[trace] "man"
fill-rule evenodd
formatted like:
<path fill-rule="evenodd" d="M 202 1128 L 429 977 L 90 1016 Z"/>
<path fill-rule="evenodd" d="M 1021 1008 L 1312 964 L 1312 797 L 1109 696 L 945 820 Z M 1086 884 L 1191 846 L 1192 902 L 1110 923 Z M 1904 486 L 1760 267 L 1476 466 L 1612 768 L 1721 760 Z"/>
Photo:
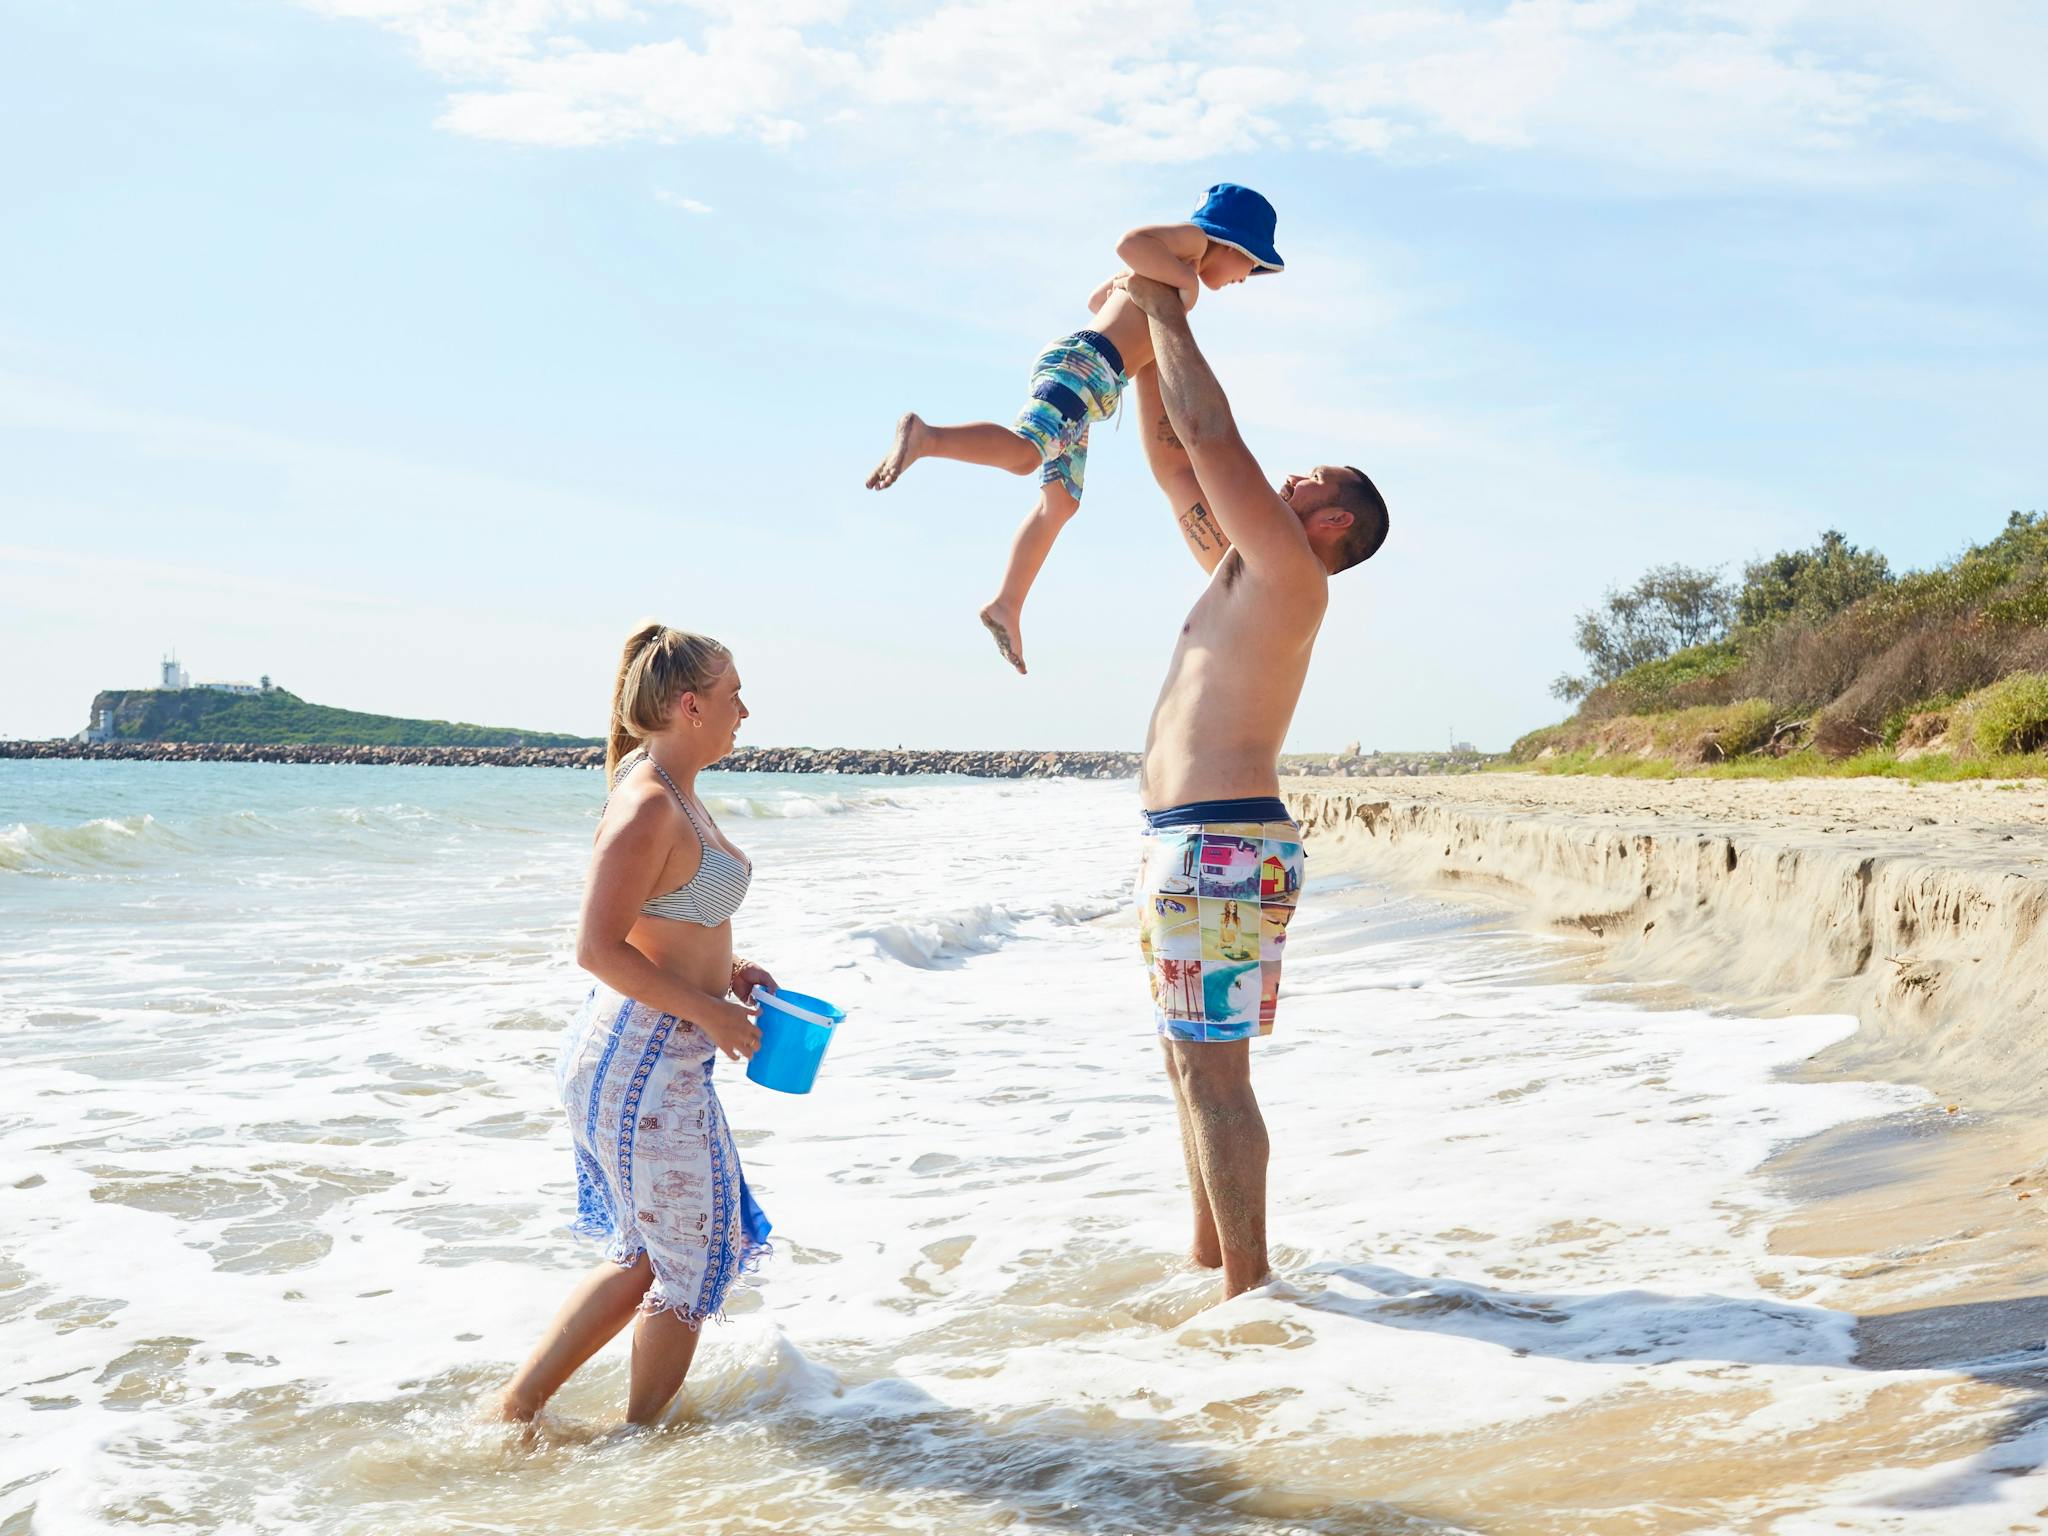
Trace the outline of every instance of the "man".
<path fill-rule="evenodd" d="M 1268 1278 L 1265 1220 L 1268 1137 L 1249 1078 L 1249 1038 L 1272 1029 L 1284 942 L 1303 879 L 1301 836 L 1278 797 L 1278 761 L 1327 603 L 1328 577 L 1372 557 L 1387 536 L 1388 510 L 1372 482 L 1357 469 L 1329 466 L 1286 478 L 1276 495 L 1238 434 L 1227 400 L 1193 338 L 1177 291 L 1150 279 L 1130 276 L 1123 284 L 1148 317 L 1157 362 L 1136 381 L 1149 463 L 1173 507 L 1184 541 L 1211 578 L 1182 629 L 1149 726 L 1140 786 L 1148 826 L 1139 892 L 1142 941 L 1168 1075 L 1176 1098 L 1194 1212 L 1193 1259 L 1223 1272 L 1226 1298 Z"/>

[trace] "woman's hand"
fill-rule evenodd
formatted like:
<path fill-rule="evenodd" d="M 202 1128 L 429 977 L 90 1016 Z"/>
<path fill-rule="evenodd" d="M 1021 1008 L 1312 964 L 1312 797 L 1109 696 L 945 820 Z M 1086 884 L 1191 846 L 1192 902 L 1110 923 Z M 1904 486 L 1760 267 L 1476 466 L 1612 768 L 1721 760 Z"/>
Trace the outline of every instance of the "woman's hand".
<path fill-rule="evenodd" d="M 733 969 L 731 980 L 731 989 L 734 995 L 742 1004 L 755 1005 L 755 989 L 764 987 L 770 993 L 779 992 L 779 987 L 772 975 L 763 967 L 746 961 Z"/>
<path fill-rule="evenodd" d="M 751 1058 L 760 1047 L 761 1035 L 753 1010 L 738 1003 L 718 1000 L 710 1014 L 697 1021 L 698 1025 L 720 1050 L 733 1060 Z"/>

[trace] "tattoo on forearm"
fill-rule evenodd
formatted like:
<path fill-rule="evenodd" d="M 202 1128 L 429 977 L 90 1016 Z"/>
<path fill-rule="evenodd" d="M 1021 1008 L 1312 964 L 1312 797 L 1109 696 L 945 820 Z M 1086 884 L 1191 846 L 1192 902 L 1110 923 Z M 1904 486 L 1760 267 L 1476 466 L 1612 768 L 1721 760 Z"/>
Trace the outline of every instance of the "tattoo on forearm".
<path fill-rule="evenodd" d="M 1180 519 L 1183 534 L 1193 546 L 1203 551 L 1221 548 L 1223 544 L 1220 533 L 1213 523 L 1207 509 L 1201 503 L 1194 503 Z"/>
<path fill-rule="evenodd" d="M 1182 450 L 1184 446 L 1173 430 L 1169 416 L 1163 411 L 1157 422 L 1157 441 Z"/>

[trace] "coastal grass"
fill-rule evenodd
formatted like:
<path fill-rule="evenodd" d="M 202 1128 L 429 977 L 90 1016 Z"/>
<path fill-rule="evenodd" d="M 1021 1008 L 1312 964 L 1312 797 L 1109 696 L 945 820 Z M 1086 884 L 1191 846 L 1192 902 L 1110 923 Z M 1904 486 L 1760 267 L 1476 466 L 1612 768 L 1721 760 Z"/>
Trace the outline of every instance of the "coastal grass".
<path fill-rule="evenodd" d="M 1493 764 L 1488 771 L 1656 779 L 1687 777 L 1715 779 L 1770 779 L 1882 777 L 1917 782 L 1951 782 L 1981 780 L 2048 780 L 2048 755 L 2015 753 L 1967 757 L 1935 752 L 1904 758 L 1890 748 L 1875 748 L 1844 758 L 1831 758 L 1810 748 L 1778 756 L 1757 755 L 1709 763 L 1685 763 L 1666 755 L 1621 756 L 1585 749 L 1561 752 L 1539 760 Z"/>
<path fill-rule="evenodd" d="M 2048 673 L 2032 672 L 2012 675 L 1963 699 L 1948 713 L 1947 736 L 1950 742 L 1985 756 L 2035 752 L 2048 746 Z"/>

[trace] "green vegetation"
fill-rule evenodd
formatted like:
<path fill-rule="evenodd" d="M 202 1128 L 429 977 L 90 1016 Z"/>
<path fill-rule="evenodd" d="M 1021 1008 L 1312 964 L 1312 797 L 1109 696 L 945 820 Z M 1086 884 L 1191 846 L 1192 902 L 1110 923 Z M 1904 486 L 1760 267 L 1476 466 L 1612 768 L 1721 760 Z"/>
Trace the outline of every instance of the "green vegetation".
<path fill-rule="evenodd" d="M 1744 583 L 1734 600 L 1735 623 L 1742 629 L 1757 630 L 1790 618 L 1819 624 L 1890 584 L 1892 580 L 1887 560 L 1880 552 L 1859 550 L 1837 530 L 1826 530 L 1812 549 L 1783 552 L 1746 566 Z"/>
<path fill-rule="evenodd" d="M 1586 676 L 1560 678 L 1554 691 L 1579 703 L 1572 718 L 1517 741 L 1510 757 L 1554 771 L 1671 772 L 1780 776 L 1806 772 L 1890 773 L 1914 778 L 1979 777 L 2048 772 L 2048 674 L 2048 514 L 2012 512 L 2000 533 L 1935 569 L 1895 577 L 1884 557 L 1829 529 L 1808 549 L 1785 551 L 1747 565 L 1740 585 L 1722 582 L 1716 571 L 1661 565 L 1575 619 L 1575 638 L 1587 662 Z"/>
<path fill-rule="evenodd" d="M 1966 698 L 1948 714 L 1946 735 L 1954 751 L 1987 757 L 2036 753 L 2048 746 L 2048 674 L 2036 672 L 2012 675 Z"/>
<path fill-rule="evenodd" d="M 1567 700 L 1579 699 L 1614 683 L 1636 669 L 1689 649 L 1710 645 L 1727 633 L 1733 595 L 1715 571 L 1672 564 L 1653 568 L 1630 587 L 1608 590 L 1599 605 L 1580 614 L 1575 621 L 1575 642 L 1588 660 L 1586 676 L 1562 675 L 1551 684 L 1554 695 Z"/>
<path fill-rule="evenodd" d="M 94 699 L 92 717 L 96 723 L 107 709 L 114 711 L 113 736 L 120 740 L 262 745 L 296 744 L 386 746 L 577 746 L 598 744 L 592 739 L 552 733 L 384 716 L 312 704 L 280 688 L 257 694 L 239 694 L 197 688 L 181 690 L 104 691 Z"/>
<path fill-rule="evenodd" d="M 1890 751 L 1877 750 L 1842 759 L 1831 759 L 1809 749 L 1780 756 L 1758 755 L 1706 765 L 1685 765 L 1670 757 L 1616 758 L 1579 750 L 1534 763 L 1505 762 L 1493 765 L 1488 771 L 1535 771 L 1564 775 L 1595 775 L 1663 779 L 1683 776 L 1722 779 L 1776 779 L 1880 776 L 1922 782 L 2038 779 L 2048 776 L 2048 761 L 2037 755 L 1960 759 L 1937 753 L 1905 760 Z"/>

